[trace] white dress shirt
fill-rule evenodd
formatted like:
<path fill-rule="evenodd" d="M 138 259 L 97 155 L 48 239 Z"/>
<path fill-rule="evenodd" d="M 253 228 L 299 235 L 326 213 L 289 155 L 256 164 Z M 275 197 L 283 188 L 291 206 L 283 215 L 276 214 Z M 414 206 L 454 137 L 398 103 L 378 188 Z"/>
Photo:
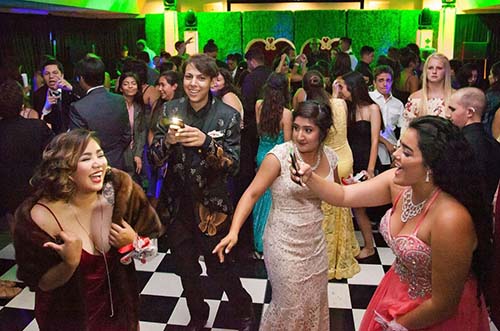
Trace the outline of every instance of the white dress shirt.
<path fill-rule="evenodd" d="M 379 133 L 386 139 L 386 140 L 395 145 L 397 144 L 397 139 L 394 132 L 397 127 L 401 128 L 403 119 L 402 117 L 404 106 L 402 102 L 391 95 L 387 99 L 379 92 L 376 90 L 369 92 L 370 97 L 377 103 L 380 108 L 385 129 Z M 379 143 L 378 150 L 378 155 L 380 160 L 383 165 L 387 165 L 391 163 L 391 156 L 383 143 Z"/>

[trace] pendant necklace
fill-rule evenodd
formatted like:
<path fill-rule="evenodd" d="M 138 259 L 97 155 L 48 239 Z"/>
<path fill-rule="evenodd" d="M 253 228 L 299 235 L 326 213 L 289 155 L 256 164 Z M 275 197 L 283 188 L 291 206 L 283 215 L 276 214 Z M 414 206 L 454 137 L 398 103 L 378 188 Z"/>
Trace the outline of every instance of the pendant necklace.
<path fill-rule="evenodd" d="M 311 170 L 314 171 L 319 167 L 321 161 L 321 157 L 322 151 L 321 149 L 318 150 L 317 159 L 314 165 L 311 166 Z M 300 152 L 298 150 L 296 146 L 297 145 L 294 145 L 294 149 L 296 153 L 295 153 L 299 161 L 303 162 L 301 163 L 306 163 L 303 159 Z"/>
<path fill-rule="evenodd" d="M 404 192 L 403 197 L 401 220 L 404 224 L 405 223 L 410 219 L 418 215 L 422 212 L 424 206 L 427 201 L 427 199 L 426 199 L 421 202 L 417 204 L 414 204 L 412 200 L 413 190 L 409 189 Z"/>
<path fill-rule="evenodd" d="M 85 232 L 91 241 L 95 249 L 102 255 L 104 260 L 107 278 L 108 288 L 108 292 L 110 300 L 110 311 L 111 309 L 110 317 L 114 317 L 114 312 L 113 297 L 111 289 L 111 281 L 108 263 L 107 259 L 106 254 L 103 249 L 101 251 L 94 241 L 92 236 L 83 225 L 80 221 L 78 217 L 74 206 L 68 202 L 68 205 L 72 211 L 73 215 L 75 219 L 79 225 Z M 101 240 L 102 238 L 102 234 L 103 212 L 103 208 L 102 203 L 99 202 L 100 206 L 101 226 L 100 228 L 101 232 Z"/>

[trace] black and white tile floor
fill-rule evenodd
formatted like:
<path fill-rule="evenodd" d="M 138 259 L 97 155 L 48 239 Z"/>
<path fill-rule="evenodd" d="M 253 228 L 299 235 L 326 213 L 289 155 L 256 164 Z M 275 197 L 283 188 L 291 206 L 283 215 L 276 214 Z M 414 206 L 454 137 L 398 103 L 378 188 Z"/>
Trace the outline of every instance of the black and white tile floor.
<path fill-rule="evenodd" d="M 159 255 L 147 264 L 136 264 L 141 295 L 140 330 L 145 331 L 182 330 L 190 319 L 180 280 L 173 272 L 169 254 L 161 249 Z M 365 309 L 378 284 L 394 260 L 392 253 L 378 233 L 374 233 L 376 244 L 376 255 L 360 265 L 362 271 L 349 280 L 331 281 L 328 285 L 331 330 L 340 331 L 357 331 Z M 38 327 L 34 318 L 34 294 L 25 288 L 18 296 L 10 300 L 0 300 L 0 331 L 37 331 Z M 271 298 L 271 291 L 263 261 L 258 260 L 239 265 L 238 270 L 243 285 L 252 296 L 256 320 L 260 321 L 262 313 L 267 307 Z M 203 281 L 205 285 L 207 302 L 210 307 L 210 314 L 205 330 L 221 331 L 238 329 L 226 296 L 220 288 L 206 277 L 204 262 L 200 260 L 203 270 Z M 14 259 L 14 250 L 11 244 L 0 250 L 0 279 L 15 280 L 16 265 Z M 491 331 L 498 331 L 493 326 Z"/>

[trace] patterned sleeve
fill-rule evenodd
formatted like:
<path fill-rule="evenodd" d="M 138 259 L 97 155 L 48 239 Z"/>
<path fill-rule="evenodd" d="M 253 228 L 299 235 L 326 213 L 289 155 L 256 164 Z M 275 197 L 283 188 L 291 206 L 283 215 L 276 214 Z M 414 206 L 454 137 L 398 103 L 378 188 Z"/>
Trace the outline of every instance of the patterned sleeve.
<path fill-rule="evenodd" d="M 204 154 L 206 162 L 212 170 L 227 172 L 234 175 L 238 172 L 240 155 L 240 128 L 241 116 L 237 111 L 232 110 L 230 118 L 226 118 L 227 123 L 226 124 L 222 118 L 217 121 L 221 121 L 218 126 L 225 126 L 224 134 L 222 137 L 218 137 L 215 132 L 207 132 L 205 143 L 200 147 L 200 152 Z"/>

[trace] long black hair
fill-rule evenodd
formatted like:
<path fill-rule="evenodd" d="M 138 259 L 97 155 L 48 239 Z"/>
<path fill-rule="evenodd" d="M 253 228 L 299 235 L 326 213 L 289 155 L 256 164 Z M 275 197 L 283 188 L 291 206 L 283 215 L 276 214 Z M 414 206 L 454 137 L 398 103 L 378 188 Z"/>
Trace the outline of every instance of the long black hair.
<path fill-rule="evenodd" d="M 485 189 L 485 184 L 482 180 L 483 176 L 478 176 L 475 155 L 459 128 L 453 125 L 450 121 L 433 115 L 415 118 L 408 127 L 417 131 L 419 141 L 418 145 L 423 157 L 425 165 L 432 171 L 433 181 L 436 186 L 456 199 L 467 209 L 472 218 L 476 232 L 478 245 L 473 255 L 472 262 L 472 269 L 478 279 L 480 288 L 484 289 L 488 268 L 490 264 L 489 260 L 492 250 L 492 213 L 486 198 Z"/>
<path fill-rule="evenodd" d="M 287 78 L 284 74 L 273 72 L 268 78 L 263 88 L 263 94 L 264 94 L 258 127 L 259 135 L 267 134 L 274 137 L 278 136 L 280 129 L 280 124 L 284 109 L 289 104 L 289 95 L 288 82 Z"/>
<path fill-rule="evenodd" d="M 368 88 L 361 73 L 354 71 L 346 74 L 342 76 L 348 90 L 351 94 L 351 100 L 346 100 L 348 108 L 348 126 L 352 126 L 356 121 L 356 111 L 358 107 L 368 106 L 376 103 L 371 98 L 368 92 Z M 381 130 L 384 130 L 384 124 L 381 120 Z"/>

